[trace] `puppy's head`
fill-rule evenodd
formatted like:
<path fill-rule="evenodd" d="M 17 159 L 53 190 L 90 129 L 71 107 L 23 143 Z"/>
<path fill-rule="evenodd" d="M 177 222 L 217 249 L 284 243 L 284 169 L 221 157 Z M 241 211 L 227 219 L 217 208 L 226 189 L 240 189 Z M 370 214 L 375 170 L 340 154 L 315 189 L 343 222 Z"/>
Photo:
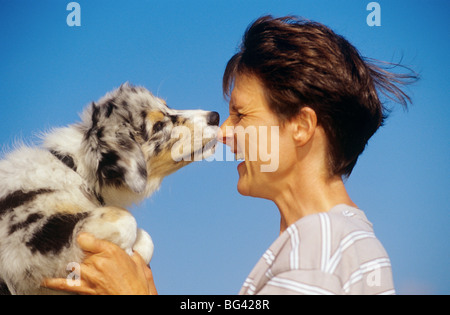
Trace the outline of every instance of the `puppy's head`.
<path fill-rule="evenodd" d="M 125 84 L 118 89 L 106 95 L 96 103 L 92 103 L 83 114 L 81 128 L 84 135 L 84 158 L 86 163 L 92 165 L 91 177 L 98 185 L 101 190 L 104 186 L 120 188 L 125 187 L 138 194 L 146 192 L 148 182 L 154 179 L 161 179 L 195 160 L 205 158 L 214 153 L 219 122 L 219 116 L 216 112 L 200 111 L 183 111 L 170 109 L 163 100 L 154 96 L 146 89 Z"/>

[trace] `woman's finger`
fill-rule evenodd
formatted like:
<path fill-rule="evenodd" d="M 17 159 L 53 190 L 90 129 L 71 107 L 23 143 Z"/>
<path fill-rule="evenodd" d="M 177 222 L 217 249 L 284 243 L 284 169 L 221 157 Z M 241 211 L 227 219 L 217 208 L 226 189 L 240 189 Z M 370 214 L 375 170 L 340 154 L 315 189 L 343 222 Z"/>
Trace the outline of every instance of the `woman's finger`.
<path fill-rule="evenodd" d="M 79 284 L 74 284 L 67 279 L 59 278 L 55 278 L 51 279 L 44 279 L 40 286 L 50 289 L 58 291 L 62 291 L 80 294 L 91 295 L 97 293 L 91 288 L 90 288 L 84 280 L 80 280 Z"/>
<path fill-rule="evenodd" d="M 93 254 L 96 254 L 106 252 L 111 249 L 112 246 L 116 246 L 111 243 L 110 242 L 95 238 L 92 234 L 86 233 L 81 233 L 77 238 L 77 240 L 78 244 L 83 251 Z"/>
<path fill-rule="evenodd" d="M 144 275 L 147 281 L 150 295 L 158 295 L 154 282 L 153 275 L 150 267 L 146 265 L 146 264 L 144 260 L 140 255 L 139 253 L 135 252 L 134 253 L 131 257 L 134 262 L 136 266 L 141 268 Z"/>

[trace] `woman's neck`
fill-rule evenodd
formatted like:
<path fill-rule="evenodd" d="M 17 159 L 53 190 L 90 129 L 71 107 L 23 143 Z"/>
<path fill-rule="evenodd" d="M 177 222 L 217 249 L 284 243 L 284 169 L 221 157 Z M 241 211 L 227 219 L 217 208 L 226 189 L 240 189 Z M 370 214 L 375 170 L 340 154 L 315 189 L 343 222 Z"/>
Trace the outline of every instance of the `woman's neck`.
<path fill-rule="evenodd" d="M 280 189 L 278 194 L 273 200 L 276 204 L 280 212 L 281 217 L 280 228 L 280 234 L 286 230 L 289 226 L 307 215 L 323 212 L 327 212 L 335 206 L 339 204 L 345 204 L 356 207 L 356 206 L 350 198 L 347 192 L 344 184 L 341 178 L 337 176 L 327 180 L 322 180 L 315 177 L 310 177 L 315 180 L 302 180 L 309 177 L 296 177 L 291 181 L 286 181 L 286 188 Z"/>

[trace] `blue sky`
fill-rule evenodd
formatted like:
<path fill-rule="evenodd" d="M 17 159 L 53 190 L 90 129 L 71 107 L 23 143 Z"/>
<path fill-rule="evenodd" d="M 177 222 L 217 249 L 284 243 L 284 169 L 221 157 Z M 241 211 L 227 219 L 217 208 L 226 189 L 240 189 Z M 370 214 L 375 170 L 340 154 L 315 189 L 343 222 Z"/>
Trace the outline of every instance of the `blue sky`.
<path fill-rule="evenodd" d="M 36 133 L 75 122 L 84 106 L 125 81 L 144 86 L 167 101 L 172 108 L 216 110 L 226 119 L 229 107 L 222 96 L 221 81 L 225 64 L 235 51 L 248 24 L 263 14 L 283 15 L 294 14 L 324 23 L 349 40 L 366 56 L 393 62 L 401 60 L 421 74 L 422 80 L 407 89 L 415 102 L 407 112 L 396 105 L 386 125 L 373 137 L 346 185 L 352 197 L 372 222 L 392 261 L 395 285 L 399 294 L 415 293 L 450 294 L 450 233 L 448 229 L 450 209 L 450 140 L 448 88 L 450 80 L 450 27 L 448 21 L 450 2 L 446 0 L 403 0 L 377 1 L 381 6 L 381 27 L 369 27 L 366 22 L 368 1 L 358 0 L 336 1 L 276 0 L 155 1 L 151 0 L 78 1 L 81 7 L 81 27 L 69 27 L 66 23 L 68 1 L 58 0 L 27 1 L 23 0 L 0 0 L 0 144 L 5 151 L 19 141 L 34 142 Z M 152 234 L 156 247 L 152 267 L 159 292 L 163 294 L 235 294 L 260 257 L 276 238 L 279 231 L 279 215 L 276 206 L 268 201 L 240 196 L 237 192 L 237 162 L 202 162 L 190 165 L 165 179 L 160 190 L 133 211 L 140 225 Z"/>

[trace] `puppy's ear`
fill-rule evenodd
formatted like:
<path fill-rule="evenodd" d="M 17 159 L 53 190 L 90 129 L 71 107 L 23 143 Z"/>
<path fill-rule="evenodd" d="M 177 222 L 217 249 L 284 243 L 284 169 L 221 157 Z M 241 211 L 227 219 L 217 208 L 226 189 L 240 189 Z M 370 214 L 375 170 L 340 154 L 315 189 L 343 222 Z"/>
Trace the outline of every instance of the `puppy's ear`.
<path fill-rule="evenodd" d="M 92 103 L 90 107 L 85 113 L 83 118 L 84 133 L 85 159 L 92 164 L 93 168 L 90 172 L 93 180 L 98 183 L 100 189 L 105 186 L 112 186 L 119 187 L 124 186 L 136 193 L 144 193 L 147 183 L 147 173 L 146 160 L 141 148 L 134 135 L 134 129 L 128 118 L 127 108 L 121 108 L 113 102 L 113 99 L 99 104 Z"/>

